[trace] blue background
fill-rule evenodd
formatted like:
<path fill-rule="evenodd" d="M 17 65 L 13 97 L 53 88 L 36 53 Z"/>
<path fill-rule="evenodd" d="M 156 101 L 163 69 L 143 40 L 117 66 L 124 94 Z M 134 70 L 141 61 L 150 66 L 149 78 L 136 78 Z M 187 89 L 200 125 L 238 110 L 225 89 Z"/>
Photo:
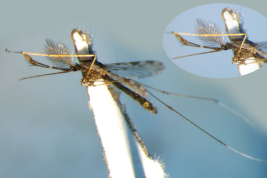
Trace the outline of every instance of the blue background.
<path fill-rule="evenodd" d="M 99 61 L 107 63 L 157 59 L 165 64 L 165 70 L 157 76 L 142 79 L 138 81 L 159 89 L 166 90 L 171 92 L 215 98 L 247 116 L 256 125 L 254 129 L 238 117 L 215 104 L 204 101 L 168 96 L 155 92 L 154 94 L 192 120 L 212 134 L 238 150 L 258 158 L 267 160 L 266 111 L 266 86 L 265 78 L 267 71 L 266 67 L 247 76 L 227 79 L 214 79 L 202 77 L 186 72 L 173 64 L 164 51 L 162 43 L 162 37 L 169 22 L 179 14 L 191 8 L 211 2 L 212 1 L 188 1 L 182 3 L 178 1 L 167 1 L 155 3 L 155 1 L 141 1 L 128 2 L 118 1 L 78 1 L 74 2 L 56 1 L 47 1 L 43 2 L 27 1 L 6 2 L 0 14 L 2 25 L 0 36 L 0 98 L 0 177 L 108 177 L 108 172 L 103 158 L 100 140 L 95 125 L 92 113 L 88 107 L 88 100 L 85 88 L 80 85 L 81 76 L 79 72 L 44 77 L 19 81 L 18 79 L 29 76 L 53 72 L 53 70 L 30 67 L 22 55 L 5 53 L 5 48 L 12 50 L 21 50 L 31 52 L 41 52 L 46 37 L 65 43 L 71 50 L 73 45 L 69 33 L 75 28 L 81 28 L 92 33 L 94 40 L 94 48 L 97 52 Z M 267 164 L 250 160 L 237 154 L 218 143 L 182 119 L 178 115 L 167 109 L 153 98 L 147 97 L 157 105 L 159 113 L 155 116 L 144 110 L 133 101 L 126 96 L 122 95 L 122 102 L 126 104 L 127 110 L 152 157 L 159 158 L 165 165 L 165 171 L 171 177 L 267 177 Z M 251 3 L 243 3 L 243 5 L 251 8 L 266 16 L 265 6 L 259 6 L 261 1 L 256 0 Z M 45 62 L 46 58 L 35 58 Z"/>

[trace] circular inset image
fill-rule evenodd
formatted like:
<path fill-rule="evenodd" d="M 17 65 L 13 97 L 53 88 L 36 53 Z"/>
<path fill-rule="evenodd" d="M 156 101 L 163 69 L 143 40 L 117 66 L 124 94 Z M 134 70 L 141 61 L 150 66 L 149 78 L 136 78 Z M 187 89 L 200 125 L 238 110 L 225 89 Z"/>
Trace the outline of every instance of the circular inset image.
<path fill-rule="evenodd" d="M 241 76 L 254 72 L 264 66 L 267 61 L 267 42 L 261 42 L 264 40 L 267 29 L 267 19 L 257 12 L 245 7 L 231 4 L 209 4 L 190 9 L 177 16 L 170 22 L 165 31 L 163 37 L 163 45 L 166 53 L 171 60 L 179 67 L 191 73 L 201 76 L 215 78 L 227 78 Z"/>

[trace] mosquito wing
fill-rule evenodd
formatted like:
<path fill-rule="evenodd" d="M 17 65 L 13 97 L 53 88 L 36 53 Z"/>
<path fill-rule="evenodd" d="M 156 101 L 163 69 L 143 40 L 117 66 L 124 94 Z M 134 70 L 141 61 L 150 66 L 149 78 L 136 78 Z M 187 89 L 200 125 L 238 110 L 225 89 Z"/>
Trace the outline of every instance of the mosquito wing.
<path fill-rule="evenodd" d="M 46 44 L 43 50 L 45 54 L 54 55 L 72 55 L 72 54 L 67 47 L 63 44 L 54 42 L 53 40 L 47 39 L 46 40 Z M 69 57 L 59 56 L 57 57 L 47 57 L 53 64 L 54 66 L 62 68 L 66 68 L 66 69 L 72 66 L 73 66 L 73 62 L 74 58 L 73 57 Z"/>
<path fill-rule="evenodd" d="M 267 42 L 257 42 L 259 43 L 254 43 L 254 44 L 256 48 L 256 52 L 262 57 L 266 59 L 267 59 Z M 266 60 L 265 63 L 267 62 Z"/>
<path fill-rule="evenodd" d="M 120 63 L 117 63 L 105 64 L 107 70 L 114 74 L 118 76 L 129 78 L 142 78 L 152 76 L 157 74 L 161 72 L 164 68 L 163 64 L 161 62 L 155 61 L 140 61 L 136 62 Z"/>
<path fill-rule="evenodd" d="M 267 53 L 267 42 L 258 42 L 260 43 L 256 43 L 258 49 L 262 49 L 260 50 L 266 53 Z"/>
<path fill-rule="evenodd" d="M 223 33 L 219 28 L 219 27 L 212 23 L 206 22 L 200 19 L 197 19 L 197 25 L 195 29 L 196 33 L 201 34 L 208 34 L 206 35 L 215 34 L 223 34 Z M 213 47 L 220 46 L 222 46 L 224 43 L 224 36 L 200 36 L 199 38 L 209 45 Z"/>

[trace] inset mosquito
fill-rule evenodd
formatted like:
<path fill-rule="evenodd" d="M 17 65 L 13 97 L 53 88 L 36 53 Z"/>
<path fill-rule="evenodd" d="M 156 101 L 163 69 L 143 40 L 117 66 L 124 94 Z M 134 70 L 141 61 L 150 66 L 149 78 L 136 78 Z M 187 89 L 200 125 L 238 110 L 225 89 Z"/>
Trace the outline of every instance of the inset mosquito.
<path fill-rule="evenodd" d="M 177 94 L 159 90 L 133 80 L 128 77 L 141 78 L 156 75 L 164 69 L 162 62 L 152 61 L 148 61 L 124 63 L 103 64 L 97 61 L 97 57 L 92 48 L 91 35 L 79 29 L 74 29 L 71 34 L 77 55 L 72 55 L 64 44 L 54 42 L 51 40 L 47 39 L 45 48 L 43 54 L 39 53 L 31 53 L 20 51 L 10 51 L 6 49 L 7 52 L 12 53 L 18 53 L 23 54 L 31 65 L 46 68 L 60 70 L 60 72 L 28 77 L 20 79 L 20 80 L 55 74 L 65 73 L 75 71 L 81 71 L 83 75 L 82 85 L 89 86 L 95 86 L 94 82 L 103 79 L 103 85 L 113 85 L 122 91 L 140 104 L 144 109 L 149 110 L 152 114 L 157 114 L 157 109 L 145 98 L 148 93 L 169 109 L 174 112 L 206 134 L 221 144 L 235 152 L 245 157 L 262 162 L 267 162 L 264 160 L 258 159 L 240 152 L 229 146 L 212 135 L 200 127 L 176 110 L 162 101 L 145 88 L 149 88 L 162 93 L 195 99 L 210 101 L 224 108 L 248 122 L 248 120 L 241 114 L 217 100 L 212 98 L 208 98 L 188 95 Z M 31 58 L 29 55 L 38 55 L 47 57 L 55 66 L 50 66 L 39 62 Z M 77 57 L 81 64 L 74 63 L 73 57 Z M 76 42 L 80 44 L 87 43 L 82 47 L 77 45 Z M 84 46 L 88 46 L 85 52 Z M 81 40 L 78 42 L 74 40 Z"/>
<path fill-rule="evenodd" d="M 244 75 L 252 72 L 262 67 L 267 61 L 267 53 L 262 50 L 266 47 L 266 43 L 255 43 L 249 40 L 242 26 L 241 18 L 239 13 L 234 10 L 230 8 L 224 8 L 221 14 L 225 24 L 227 34 L 224 34 L 215 24 L 198 19 L 197 20 L 196 34 L 184 33 L 176 32 L 172 32 L 183 45 L 194 47 L 210 49 L 213 51 L 211 51 L 183 56 L 172 58 L 172 60 L 185 57 L 222 51 L 232 49 L 234 56 L 231 62 L 238 66 L 239 74 Z M 207 44 L 206 46 L 193 43 L 188 41 L 184 39 L 181 35 L 197 36 Z M 224 36 L 229 36 L 230 43 L 225 41 Z"/>

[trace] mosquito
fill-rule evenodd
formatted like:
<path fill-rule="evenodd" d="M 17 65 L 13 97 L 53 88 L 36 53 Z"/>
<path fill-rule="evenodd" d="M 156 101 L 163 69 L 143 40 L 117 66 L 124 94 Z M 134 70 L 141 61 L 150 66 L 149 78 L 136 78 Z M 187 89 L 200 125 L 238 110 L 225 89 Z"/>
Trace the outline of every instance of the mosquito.
<path fill-rule="evenodd" d="M 162 63 L 157 61 L 145 61 L 122 63 L 118 63 L 104 64 L 98 61 L 95 52 L 92 48 L 92 40 L 90 34 L 80 29 L 74 29 L 71 33 L 72 39 L 75 47 L 76 53 L 74 56 L 64 44 L 55 42 L 49 39 L 46 39 L 46 44 L 44 49 L 44 53 L 32 53 L 21 51 L 11 51 L 6 49 L 7 52 L 12 53 L 18 53 L 23 55 L 32 66 L 34 66 L 52 69 L 59 70 L 60 72 L 46 74 L 28 77 L 20 79 L 21 80 L 43 76 L 66 73 L 70 72 L 81 71 L 83 76 L 81 84 L 85 86 L 95 86 L 94 82 L 100 79 L 104 80 L 103 85 L 113 85 L 133 99 L 146 110 L 147 110 L 154 114 L 157 114 L 157 109 L 153 106 L 152 102 L 147 101 L 145 97 L 149 94 L 169 109 L 177 114 L 213 139 L 235 152 L 250 159 L 267 163 L 267 161 L 255 158 L 236 150 L 218 139 L 197 125 L 185 116 L 162 101 L 145 88 L 149 88 L 164 94 L 173 95 L 195 99 L 210 101 L 224 108 L 245 120 L 247 119 L 244 116 L 216 99 L 196 96 L 172 93 L 160 90 L 138 82 L 129 78 L 139 78 L 152 76 L 161 72 L 164 68 Z M 75 45 L 74 34 L 80 37 L 75 39 L 82 39 L 82 42 L 87 43 L 89 47 L 84 53 L 78 46 Z M 30 55 L 44 56 L 55 65 L 52 66 L 41 63 L 33 59 Z M 74 57 L 78 57 L 80 64 L 74 62 Z"/>
<path fill-rule="evenodd" d="M 232 64 L 237 64 L 239 71 L 239 75 L 244 75 L 252 72 L 262 67 L 267 61 L 267 53 L 262 50 L 266 47 L 265 41 L 264 43 L 255 43 L 249 40 L 242 26 L 241 14 L 230 8 L 224 8 L 221 13 L 226 29 L 227 34 L 224 34 L 214 23 L 206 22 L 200 19 L 197 20 L 196 34 L 184 33 L 176 32 L 172 32 L 183 45 L 194 47 L 210 49 L 213 51 L 211 51 L 183 56 L 172 58 L 172 60 L 185 57 L 216 52 L 232 49 L 234 56 L 232 60 Z M 184 39 L 181 35 L 197 36 L 203 41 L 208 44 L 207 46 L 194 43 L 188 41 Z M 230 43 L 225 41 L 225 36 L 229 36 Z"/>

